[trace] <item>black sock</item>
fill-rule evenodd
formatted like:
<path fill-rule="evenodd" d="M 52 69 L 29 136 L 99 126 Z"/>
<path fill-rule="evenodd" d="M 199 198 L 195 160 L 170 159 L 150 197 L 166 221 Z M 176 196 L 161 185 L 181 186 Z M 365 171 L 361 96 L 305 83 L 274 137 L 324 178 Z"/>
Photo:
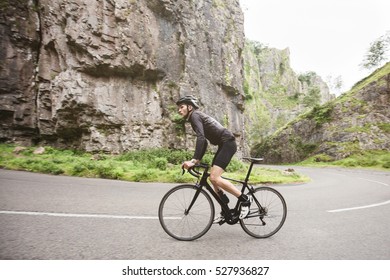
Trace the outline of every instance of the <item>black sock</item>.
<path fill-rule="evenodd" d="M 223 200 L 222 201 L 226 203 L 226 204 L 229 203 L 229 199 L 226 195 L 222 190 L 219 190 L 218 193 L 219 197 Z"/>
<path fill-rule="evenodd" d="M 238 200 L 242 202 L 246 202 L 248 199 L 247 195 L 246 195 L 242 193 L 238 198 Z"/>

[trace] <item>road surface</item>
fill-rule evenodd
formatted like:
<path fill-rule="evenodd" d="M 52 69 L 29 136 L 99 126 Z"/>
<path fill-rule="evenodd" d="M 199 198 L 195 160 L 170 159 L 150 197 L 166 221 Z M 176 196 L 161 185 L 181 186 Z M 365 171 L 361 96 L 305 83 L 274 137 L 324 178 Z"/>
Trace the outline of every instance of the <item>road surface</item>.
<path fill-rule="evenodd" d="M 315 168 L 293 167 L 298 171 L 312 178 L 309 183 L 279 186 L 275 186 L 285 197 L 288 208 L 287 219 L 282 229 L 275 235 L 267 239 L 255 239 L 246 234 L 239 225 L 213 225 L 209 232 L 200 239 L 190 242 L 180 242 L 169 237 L 162 229 L 157 218 L 158 205 L 163 195 L 176 184 L 136 183 L 111 180 L 44 175 L 18 171 L 0 170 L 0 259 L 33 259 L 102 260 L 125 259 L 129 260 L 210 259 L 305 260 L 311 259 L 330 260 L 377 260 L 390 260 L 390 172 L 345 169 L 337 168 Z"/>

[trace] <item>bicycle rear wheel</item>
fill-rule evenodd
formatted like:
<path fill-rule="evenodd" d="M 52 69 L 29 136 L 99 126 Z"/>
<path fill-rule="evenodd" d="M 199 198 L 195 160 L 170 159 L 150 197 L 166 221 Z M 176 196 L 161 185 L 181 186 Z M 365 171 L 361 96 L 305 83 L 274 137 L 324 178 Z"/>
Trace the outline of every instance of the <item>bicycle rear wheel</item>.
<path fill-rule="evenodd" d="M 249 215 L 244 219 L 240 220 L 240 225 L 246 233 L 256 238 L 268 238 L 278 232 L 283 225 L 285 221 L 287 213 L 287 208 L 285 200 L 279 192 L 274 189 L 267 187 L 260 187 L 255 189 L 252 195 L 254 197 L 250 209 Z"/>
<path fill-rule="evenodd" d="M 173 188 L 163 197 L 159 207 L 159 217 L 160 223 L 166 233 L 176 239 L 183 241 L 190 241 L 201 237 L 209 230 L 213 222 L 214 216 L 214 206 L 211 198 L 204 190 L 192 185 L 180 185 Z M 198 195 L 189 212 L 188 209 L 196 194 Z"/>

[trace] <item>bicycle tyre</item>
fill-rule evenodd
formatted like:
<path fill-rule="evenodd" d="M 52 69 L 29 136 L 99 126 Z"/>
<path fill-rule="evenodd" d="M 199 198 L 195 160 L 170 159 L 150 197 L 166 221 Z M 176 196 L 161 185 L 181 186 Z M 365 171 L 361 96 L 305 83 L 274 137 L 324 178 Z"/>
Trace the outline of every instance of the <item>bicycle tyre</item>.
<path fill-rule="evenodd" d="M 213 202 L 210 196 L 201 188 L 199 195 L 196 200 L 189 213 L 185 213 L 195 194 L 199 188 L 194 185 L 180 185 L 173 188 L 165 194 L 160 203 L 158 212 L 160 224 L 166 233 L 177 240 L 186 241 L 191 241 L 199 238 L 205 234 L 209 230 L 213 223 L 215 210 Z"/>
<path fill-rule="evenodd" d="M 251 236 L 257 238 L 267 238 L 273 235 L 279 231 L 285 222 L 287 214 L 287 205 L 282 195 L 274 189 L 269 187 L 260 187 L 255 189 L 253 194 L 264 210 L 260 209 L 254 199 L 251 205 L 249 215 L 245 218 L 240 220 L 240 224 L 244 231 Z"/>

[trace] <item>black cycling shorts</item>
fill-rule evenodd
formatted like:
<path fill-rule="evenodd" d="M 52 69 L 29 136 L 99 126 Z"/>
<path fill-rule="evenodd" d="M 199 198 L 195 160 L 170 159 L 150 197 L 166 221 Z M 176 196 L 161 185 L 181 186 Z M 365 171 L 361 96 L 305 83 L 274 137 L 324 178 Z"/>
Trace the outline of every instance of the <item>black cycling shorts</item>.
<path fill-rule="evenodd" d="M 229 140 L 231 141 L 223 142 L 220 146 L 219 144 L 218 149 L 213 159 L 212 166 L 216 165 L 226 170 L 226 168 L 230 162 L 233 156 L 236 152 L 237 150 L 237 146 L 235 140 Z"/>

